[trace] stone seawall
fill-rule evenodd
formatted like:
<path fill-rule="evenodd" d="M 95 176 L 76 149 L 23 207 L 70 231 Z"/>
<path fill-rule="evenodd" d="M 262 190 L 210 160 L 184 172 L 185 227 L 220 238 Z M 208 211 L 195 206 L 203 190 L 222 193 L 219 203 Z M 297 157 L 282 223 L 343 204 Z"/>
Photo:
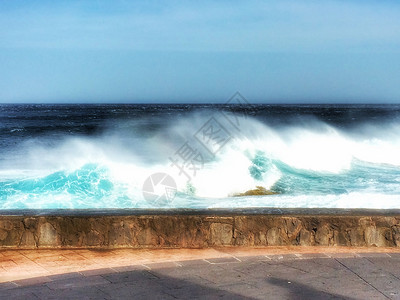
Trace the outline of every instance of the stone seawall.
<path fill-rule="evenodd" d="M 72 215 L 61 214 L 57 215 L 8 215 L 4 213 L 0 216 L 0 248 L 16 248 L 20 249 L 43 248 L 199 248 L 229 246 L 244 246 L 248 247 L 297 245 L 302 246 L 349 246 L 382 247 L 400 247 L 400 214 L 394 213 L 386 215 L 378 213 L 360 215 L 351 212 L 326 214 L 322 213 L 313 214 L 312 210 L 307 213 L 296 214 L 292 212 L 284 213 L 280 210 L 279 214 L 269 213 L 204 213 L 194 214 L 189 212 L 179 213 L 119 215 L 100 214 Z"/>

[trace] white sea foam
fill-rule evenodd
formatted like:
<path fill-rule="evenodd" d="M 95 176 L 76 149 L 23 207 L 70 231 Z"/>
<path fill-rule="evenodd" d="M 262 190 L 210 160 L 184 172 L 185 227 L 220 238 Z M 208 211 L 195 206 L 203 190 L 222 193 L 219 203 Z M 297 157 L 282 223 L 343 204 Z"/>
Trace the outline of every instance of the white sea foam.
<path fill-rule="evenodd" d="M 195 199 L 178 197 L 171 205 L 194 206 L 201 202 L 207 207 L 273 206 L 278 207 L 355 207 L 386 208 L 400 207 L 399 195 L 395 192 L 400 183 L 400 125 L 394 124 L 378 127 L 361 127 L 347 132 L 314 120 L 295 125 L 268 126 L 254 119 L 241 120 L 240 127 L 238 131 L 221 117 L 220 121 L 227 129 L 232 136 L 232 140 L 224 146 L 192 176 L 190 184 L 195 192 Z M 136 207 L 145 207 L 141 193 L 142 186 L 147 177 L 156 172 L 165 172 L 171 175 L 177 183 L 179 192 L 185 192 L 188 186 L 187 179 L 183 174 L 179 175 L 179 169 L 172 165 L 170 159 L 185 141 L 189 141 L 193 147 L 211 157 L 193 136 L 210 117 L 205 114 L 194 114 L 190 117 L 178 119 L 173 123 L 148 136 L 139 135 L 128 131 L 120 132 L 106 132 L 102 137 L 90 138 L 79 137 L 68 138 L 56 143 L 39 143 L 35 140 L 28 141 L 21 151 L 24 155 L 16 168 L 2 166 L 0 181 L 45 177 L 58 171 L 68 174 L 77 170 L 88 164 L 95 164 L 107 170 L 107 177 L 119 191 L 114 195 L 106 197 L 94 205 L 104 207 L 126 205 L 126 197 Z M 353 189 L 339 195 L 319 195 L 310 190 L 308 194 L 299 194 L 295 191 L 291 194 L 268 197 L 240 198 L 229 198 L 230 195 L 262 186 L 270 189 L 286 175 L 272 162 L 261 178 L 255 179 L 249 170 L 257 153 L 262 153 L 269 161 L 278 161 L 297 171 L 313 171 L 315 176 L 328 174 L 339 175 L 351 170 L 354 160 L 375 164 L 385 164 L 391 166 L 393 188 L 391 194 Z M 30 201 L 28 207 L 52 205 L 61 199 L 67 203 L 71 203 L 79 199 L 64 190 L 62 193 L 51 192 L 41 195 L 28 197 Z M 12 198 L 24 199 L 24 191 L 18 191 L 7 197 L 7 208 Z"/>

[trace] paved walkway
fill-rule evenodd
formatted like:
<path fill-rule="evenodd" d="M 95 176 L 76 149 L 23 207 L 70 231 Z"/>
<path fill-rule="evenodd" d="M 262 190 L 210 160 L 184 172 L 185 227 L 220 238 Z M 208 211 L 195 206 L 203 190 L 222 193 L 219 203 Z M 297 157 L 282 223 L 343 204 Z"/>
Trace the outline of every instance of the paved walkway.
<path fill-rule="evenodd" d="M 400 299 L 400 249 L 365 248 L 279 247 L 257 249 L 230 248 L 214 249 L 132 250 L 34 250 L 0 251 L 0 299 L 194 299 L 198 298 L 205 299 Z"/>

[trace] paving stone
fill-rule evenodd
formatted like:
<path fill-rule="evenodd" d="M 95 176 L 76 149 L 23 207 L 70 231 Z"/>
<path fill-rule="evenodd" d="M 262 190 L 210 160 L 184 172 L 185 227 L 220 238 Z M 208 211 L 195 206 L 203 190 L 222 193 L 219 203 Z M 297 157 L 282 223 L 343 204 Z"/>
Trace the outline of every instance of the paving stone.
<path fill-rule="evenodd" d="M 222 258 L 217 258 L 205 259 L 205 261 L 211 264 L 221 264 L 236 263 L 240 263 L 241 261 L 240 259 L 233 257 L 224 257 Z"/>
<path fill-rule="evenodd" d="M 77 278 L 72 278 L 59 280 L 47 283 L 46 285 L 52 290 L 63 289 L 69 289 L 85 287 L 90 287 L 90 286 L 102 284 L 109 283 L 106 279 L 100 276 L 89 276 L 91 277 Z"/>
<path fill-rule="evenodd" d="M 199 285 L 193 284 L 188 284 L 181 288 L 169 289 L 165 292 L 171 296 L 180 299 L 200 299 L 198 298 L 208 299 L 214 297 L 223 297 L 224 295 L 231 294 L 221 289 L 207 287 Z"/>
<path fill-rule="evenodd" d="M 162 274 L 157 274 L 159 277 L 157 283 L 162 286 L 168 289 L 179 289 L 189 285 L 199 285 L 205 287 L 211 288 L 215 288 L 217 285 L 214 283 L 197 275 L 183 276 L 180 274 L 182 276 L 171 277 L 173 276 L 166 276 Z"/>
<path fill-rule="evenodd" d="M 77 299 L 81 300 L 98 299 L 105 299 L 108 295 L 95 287 L 78 287 L 80 288 L 74 287 L 76 288 L 71 288 L 55 290 L 51 290 L 49 291 L 44 289 L 35 291 L 36 292 L 32 293 L 38 297 L 38 299 L 47 300 L 72 299 L 76 300 Z"/>
<path fill-rule="evenodd" d="M 7 258 L 20 257 L 24 255 L 22 254 L 17 250 L 2 250 L 4 251 L 0 251 L 2 257 Z"/>
<path fill-rule="evenodd" d="M 178 262 L 163 262 L 161 263 L 152 263 L 144 264 L 143 266 L 147 267 L 150 270 L 156 269 L 154 270 L 163 269 L 179 268 L 183 266 Z"/>
<path fill-rule="evenodd" d="M 162 284 L 162 279 L 166 277 L 170 278 L 187 280 L 192 281 L 193 280 L 197 282 L 203 281 L 200 283 L 209 283 L 211 282 L 201 278 L 200 275 L 205 275 L 212 270 L 206 267 L 211 265 L 208 264 L 201 268 L 197 267 L 196 268 L 183 266 L 181 267 L 168 268 L 154 269 L 147 271 L 152 274 L 160 280 L 160 284 Z"/>
<path fill-rule="evenodd" d="M 388 293 L 393 293 L 397 294 L 400 293 L 400 279 L 395 276 L 389 272 L 375 264 L 368 259 L 364 258 L 358 259 L 340 259 L 339 261 L 356 274 L 371 286 L 380 291 L 388 297 Z"/>
<path fill-rule="evenodd" d="M 35 264 L 28 256 L 35 260 L 39 260 L 37 253 L 30 251 L 26 257 L 15 252 L 7 256 L 2 253 L 0 260 L 8 264 L 13 260 L 17 267 L 10 265 L 0 269 L 0 299 L 177 299 L 316 299 L 400 299 L 400 256 L 383 253 L 335 253 L 328 256 L 323 253 L 310 254 L 301 252 L 267 255 L 243 256 L 244 251 L 240 250 L 241 256 L 235 256 L 235 249 L 228 249 L 229 256 L 225 253 L 219 256 L 216 250 L 206 252 L 212 257 L 203 257 L 200 250 L 196 250 L 197 260 L 178 260 L 178 253 L 183 253 L 186 257 L 190 257 L 190 250 L 181 251 L 165 250 L 158 252 L 96 251 L 65 252 L 71 259 L 55 261 L 59 266 L 53 266 L 52 259 L 60 256 L 59 251 L 45 251 L 41 263 L 43 267 L 33 268 Z M 5 282 L 7 276 L 30 276 L 39 270 L 33 278 L 11 282 Z M 141 252 L 145 256 L 137 259 L 147 264 L 132 264 L 133 254 L 139 257 Z M 261 254 L 259 248 L 254 254 Z M 7 272 L 10 267 L 13 273 Z"/>
<path fill-rule="evenodd" d="M 232 265 L 234 264 L 220 265 L 219 267 L 224 270 L 229 271 L 233 270 L 234 271 L 248 276 L 252 278 L 263 278 L 267 277 L 272 267 L 273 269 L 275 264 L 270 264 L 269 262 L 259 261 L 260 262 L 244 263 L 238 264 Z"/>
<path fill-rule="evenodd" d="M 147 267 L 143 265 L 127 265 L 129 266 L 125 266 L 113 267 L 114 270 L 118 272 L 125 272 L 141 270 L 148 270 L 148 267 Z"/>
<path fill-rule="evenodd" d="M 0 267 L 4 268 L 7 267 L 16 267 L 17 265 L 12 259 L 6 258 L 8 259 L 2 259 L 0 262 Z"/>
<path fill-rule="evenodd" d="M 5 290 L 0 293 L 0 299 L 10 299 L 8 298 L 15 299 L 37 299 L 41 298 L 36 295 L 36 292 L 44 291 L 48 293 L 52 292 L 51 291 L 45 284 L 37 284 L 39 285 L 29 286 L 20 287 L 13 289 Z"/>
<path fill-rule="evenodd" d="M 326 253 L 327 256 L 331 258 L 357 258 L 361 256 L 357 253 Z"/>
<path fill-rule="evenodd" d="M 77 272 L 72 272 L 70 273 L 56 274 L 49 276 L 48 277 L 53 281 L 65 279 L 78 278 L 82 278 L 83 276 L 83 275 Z"/>
<path fill-rule="evenodd" d="M 395 299 L 400 299 L 400 293 L 397 291 L 392 291 L 388 290 L 390 291 L 383 291 L 385 295 L 386 295 L 390 298 Z"/>
<path fill-rule="evenodd" d="M 307 259 L 324 258 L 328 258 L 330 257 L 323 253 L 303 253 L 305 254 L 301 254 L 301 258 L 303 259 Z"/>
<path fill-rule="evenodd" d="M 239 272 L 235 270 L 231 269 L 227 272 L 227 270 L 222 268 L 218 269 L 214 269 L 211 273 L 210 271 L 206 272 L 199 273 L 200 277 L 216 284 L 229 284 L 237 282 L 241 282 L 245 276 L 246 275 L 241 272 Z"/>
<path fill-rule="evenodd" d="M 138 299 L 142 300 L 143 299 L 162 300 L 174 300 L 177 298 L 168 294 L 163 291 L 152 291 L 150 290 L 140 294 L 135 294 L 131 296 L 128 296 L 129 299 Z M 120 295 L 116 297 L 112 297 L 111 299 L 124 299 L 125 297 L 124 295 Z"/>
<path fill-rule="evenodd" d="M 269 277 L 273 274 L 290 274 L 290 276 L 299 276 L 305 274 L 306 272 L 297 268 L 292 267 L 284 264 L 284 262 L 277 263 L 273 262 L 268 262 L 266 263 L 256 263 L 249 265 L 241 264 L 234 268 L 234 270 L 241 273 L 249 276 L 253 278 L 265 278 Z M 220 266 L 226 269 L 229 267 L 227 266 Z M 290 262 L 289 260 L 285 262 Z"/>
<path fill-rule="evenodd" d="M 345 271 L 345 267 L 336 260 L 331 258 L 328 259 L 324 258 L 317 258 L 312 260 L 312 262 L 317 265 L 317 268 L 319 268 L 319 266 L 322 266 L 328 269 L 325 270 L 329 270 L 329 272 L 333 273 L 343 271 Z"/>
<path fill-rule="evenodd" d="M 20 254 L 32 260 L 38 259 L 41 258 L 48 256 L 54 256 L 57 252 L 57 254 L 61 254 L 61 250 L 60 250 L 56 252 L 53 250 L 46 250 L 40 249 L 42 250 L 24 250 L 18 251 Z"/>
<path fill-rule="evenodd" d="M 154 280 L 159 279 L 155 275 L 146 270 L 140 270 L 136 271 L 124 272 L 108 274 L 101 275 L 102 277 L 112 283 L 128 282 L 133 283 L 141 281 Z"/>
<path fill-rule="evenodd" d="M 307 260 L 295 260 L 283 262 L 281 264 L 285 265 L 287 267 L 298 270 L 299 271 L 304 274 L 307 273 L 326 278 L 330 278 L 332 273 L 336 275 L 334 276 L 340 275 L 346 272 L 348 272 L 337 263 L 340 267 L 338 268 L 331 268 L 333 267 L 325 264 L 320 264 L 316 259 L 314 260 L 309 259 Z"/>
<path fill-rule="evenodd" d="M 36 277 L 20 280 L 14 282 L 19 286 L 27 286 L 40 284 L 50 282 L 53 280 L 51 278 L 46 276 L 41 276 L 43 277 Z"/>
<path fill-rule="evenodd" d="M 299 259 L 302 257 L 295 254 L 283 254 L 281 255 L 278 254 L 274 255 L 267 255 L 265 256 L 273 261 L 291 260 Z"/>
<path fill-rule="evenodd" d="M 400 259 L 400 253 L 388 253 L 389 256 L 395 259 Z"/>
<path fill-rule="evenodd" d="M 171 268 L 163 269 L 151 270 L 148 272 L 155 274 L 160 274 L 164 276 L 167 276 L 181 278 L 189 278 L 194 276 L 207 277 L 210 273 L 214 273 L 223 270 L 222 265 L 218 264 L 212 264 L 206 263 L 200 265 L 187 267 L 189 266 L 183 266 L 179 268 Z"/>
<path fill-rule="evenodd" d="M 265 296 L 265 293 L 260 291 L 260 290 L 257 286 L 247 282 L 243 282 L 239 283 L 223 285 L 219 285 L 218 287 L 219 289 L 230 293 L 239 297 L 246 297 L 256 299 L 260 298 L 261 296 Z M 269 291 L 271 291 L 270 288 Z"/>
<path fill-rule="evenodd" d="M 202 259 L 198 259 L 200 260 L 190 260 L 178 261 L 179 264 L 186 268 L 194 268 L 206 266 L 210 266 L 210 263 Z"/>
<path fill-rule="evenodd" d="M 332 292 L 322 290 L 309 285 L 308 282 L 305 285 L 303 282 L 295 280 L 289 280 L 281 278 L 272 277 L 268 279 L 267 291 L 266 289 L 265 294 L 267 298 L 274 299 L 280 298 L 279 295 L 283 295 L 285 299 L 343 299 L 343 296 Z"/>
<path fill-rule="evenodd" d="M 3 282 L 5 283 L 0 283 L 0 291 L 5 290 L 6 290 L 18 287 L 18 285 L 16 283 L 12 282 Z"/>
<path fill-rule="evenodd" d="M 111 268 L 102 268 L 100 269 L 96 269 L 81 271 L 79 273 L 86 277 L 90 276 L 99 275 L 107 274 L 116 273 L 117 271 Z"/>
<path fill-rule="evenodd" d="M 390 257 L 392 258 L 385 258 L 372 257 L 368 258 L 368 260 L 373 263 L 376 267 L 382 269 L 398 278 L 400 278 L 400 260 Z"/>
<path fill-rule="evenodd" d="M 0 300 L 11 300 L 32 299 L 40 299 L 35 294 L 30 291 L 25 291 L 27 290 L 21 291 L 20 292 L 17 288 L 16 290 L 12 290 L 2 291 L 2 293 L 0 295 Z"/>
<path fill-rule="evenodd" d="M 266 257 L 265 255 L 258 255 L 256 256 L 237 256 L 237 257 L 241 262 L 250 263 L 254 263 L 262 261 L 270 261 L 271 259 Z"/>
<path fill-rule="evenodd" d="M 336 259 L 337 261 L 347 268 L 352 272 L 356 274 L 360 277 L 365 279 L 366 278 L 370 278 L 370 277 L 374 278 L 385 277 L 392 274 L 388 272 L 387 272 L 377 265 L 373 263 L 370 259 L 364 258 L 360 258 L 352 259 L 347 258 L 343 259 Z"/>
<path fill-rule="evenodd" d="M 225 294 L 206 294 L 199 296 L 194 297 L 193 299 L 199 299 L 216 300 L 244 300 L 248 299 L 249 300 L 254 298 L 251 298 L 229 294 L 223 293 Z M 266 298 L 261 298 L 264 299 Z"/>
<path fill-rule="evenodd" d="M 142 297 L 144 300 L 143 295 L 149 295 L 150 293 L 159 294 L 165 294 L 165 290 L 169 290 L 168 289 L 152 280 L 146 279 L 134 282 L 123 282 L 106 284 L 95 286 L 101 291 L 108 295 L 106 299 L 128 299 L 134 297 Z"/>
<path fill-rule="evenodd" d="M 358 258 L 359 257 L 366 258 L 386 258 L 391 257 L 389 253 L 357 253 Z"/>

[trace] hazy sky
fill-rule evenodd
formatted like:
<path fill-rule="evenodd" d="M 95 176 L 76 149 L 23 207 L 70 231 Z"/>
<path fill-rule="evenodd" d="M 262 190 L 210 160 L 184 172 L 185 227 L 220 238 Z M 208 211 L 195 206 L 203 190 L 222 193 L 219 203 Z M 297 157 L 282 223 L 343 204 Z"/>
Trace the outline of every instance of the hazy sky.
<path fill-rule="evenodd" d="M 137 1 L 32 1 L 0 0 L 0 102 L 194 102 L 226 101 L 235 91 L 239 91 L 251 102 L 400 102 L 400 1 L 371 1 L 353 0 L 343 1 Z"/>

